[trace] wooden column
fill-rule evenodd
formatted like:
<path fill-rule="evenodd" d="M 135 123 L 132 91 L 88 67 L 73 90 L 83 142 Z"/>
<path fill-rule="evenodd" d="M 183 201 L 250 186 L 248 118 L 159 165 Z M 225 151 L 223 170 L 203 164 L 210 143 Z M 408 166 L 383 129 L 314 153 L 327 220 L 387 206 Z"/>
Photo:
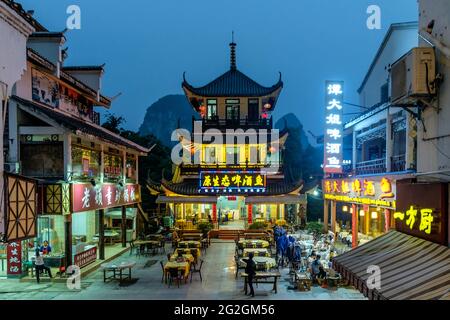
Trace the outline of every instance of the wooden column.
<path fill-rule="evenodd" d="M 389 209 L 385 209 L 384 211 L 385 219 L 385 230 L 386 234 L 390 229 L 391 225 L 391 213 Z"/>
<path fill-rule="evenodd" d="M 105 246 L 104 227 L 104 209 L 100 209 L 99 212 L 99 258 L 100 260 L 104 260 L 105 258 Z"/>
<path fill-rule="evenodd" d="M 323 220 L 324 226 L 324 232 L 327 233 L 328 231 L 328 219 L 329 221 L 328 205 L 329 201 L 328 200 L 324 200 L 324 222 Z"/>
<path fill-rule="evenodd" d="M 122 247 L 126 248 L 126 236 L 127 232 L 126 213 L 126 206 L 122 206 L 122 218 L 121 226 L 122 232 Z"/>
<path fill-rule="evenodd" d="M 336 235 L 336 213 L 337 205 L 336 201 L 331 201 L 331 230 L 333 233 L 335 237 Z"/>
<path fill-rule="evenodd" d="M 358 242 L 358 220 L 359 216 L 358 207 L 354 204 L 352 204 L 352 248 L 354 248 L 357 246 Z"/>

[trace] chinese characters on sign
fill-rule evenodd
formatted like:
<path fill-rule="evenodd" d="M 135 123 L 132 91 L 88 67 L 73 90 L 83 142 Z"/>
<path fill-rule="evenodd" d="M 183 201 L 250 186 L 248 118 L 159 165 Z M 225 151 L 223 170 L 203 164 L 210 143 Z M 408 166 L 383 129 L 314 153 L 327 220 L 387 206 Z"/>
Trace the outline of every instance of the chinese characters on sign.
<path fill-rule="evenodd" d="M 210 172 L 201 172 L 200 177 L 200 189 L 205 191 L 210 190 L 213 192 L 217 190 L 254 190 L 252 191 L 264 189 L 266 186 L 266 174 L 258 172 L 220 171 L 212 171 Z"/>
<path fill-rule="evenodd" d="M 360 204 L 386 206 L 385 207 L 395 208 L 395 182 L 394 182 L 387 178 L 383 177 L 384 178 L 344 179 L 330 179 L 324 180 L 323 184 L 324 198 L 328 200 L 333 200 Z"/>
<path fill-rule="evenodd" d="M 74 184 L 72 187 L 72 196 L 73 212 L 80 212 L 112 207 L 136 203 L 140 201 L 140 189 L 139 185 L 133 184 L 128 184 L 121 188 L 114 184 L 105 184 L 95 187 L 90 184 Z"/>
<path fill-rule="evenodd" d="M 432 223 L 434 219 L 433 214 L 434 210 L 425 208 L 420 210 L 414 206 L 410 206 L 410 208 L 404 212 L 394 212 L 394 219 L 397 221 L 401 221 L 405 223 L 407 227 L 411 230 L 416 229 L 427 234 L 431 234 L 432 227 Z"/>
<path fill-rule="evenodd" d="M 448 185 L 445 183 L 399 183 L 397 186 L 397 208 L 394 215 L 396 230 L 413 236 L 444 245 L 448 245 Z"/>
<path fill-rule="evenodd" d="M 343 152 L 342 148 L 343 144 L 343 125 L 342 121 L 343 111 L 343 91 L 344 83 L 341 81 L 326 81 L 325 121 L 324 150 L 324 173 L 342 173 L 342 156 Z"/>
<path fill-rule="evenodd" d="M 10 275 L 18 275 L 22 274 L 22 251 L 21 242 L 17 241 L 15 242 L 8 243 L 7 248 L 7 274 Z"/>

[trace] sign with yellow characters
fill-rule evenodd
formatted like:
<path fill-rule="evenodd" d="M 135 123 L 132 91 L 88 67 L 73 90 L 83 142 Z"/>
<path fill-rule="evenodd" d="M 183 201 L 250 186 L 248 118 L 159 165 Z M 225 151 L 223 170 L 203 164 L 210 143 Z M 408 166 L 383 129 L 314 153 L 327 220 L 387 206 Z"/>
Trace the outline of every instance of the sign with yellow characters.
<path fill-rule="evenodd" d="M 258 171 L 204 171 L 200 173 L 200 178 L 199 185 L 200 189 L 206 192 L 227 191 L 242 191 L 261 192 L 265 191 L 266 185 L 266 174 Z"/>
<path fill-rule="evenodd" d="M 396 230 L 421 238 L 444 245 L 448 245 L 448 217 L 447 213 L 448 209 L 448 185 L 445 183 L 407 183 L 399 182 L 397 186 L 398 195 L 397 198 L 397 208 L 394 213 L 394 217 Z"/>
<path fill-rule="evenodd" d="M 395 209 L 396 203 L 396 185 L 394 180 L 386 177 L 364 177 L 366 178 L 342 179 L 327 179 L 323 181 L 323 187 L 324 199 L 358 204 L 378 206 Z"/>

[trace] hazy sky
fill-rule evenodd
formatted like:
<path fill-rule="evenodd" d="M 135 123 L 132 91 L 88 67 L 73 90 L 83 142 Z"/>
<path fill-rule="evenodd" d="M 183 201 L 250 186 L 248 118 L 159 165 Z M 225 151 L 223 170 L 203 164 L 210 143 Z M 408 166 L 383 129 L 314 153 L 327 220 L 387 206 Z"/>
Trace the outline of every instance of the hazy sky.
<path fill-rule="evenodd" d="M 276 119 L 289 112 L 295 113 L 307 129 L 319 135 L 323 129 L 324 80 L 345 80 L 345 101 L 358 104 L 357 90 L 390 24 L 396 22 L 414 21 L 418 19 L 417 0 L 188 0 L 19 0 L 27 10 L 34 9 L 36 18 L 51 31 L 61 31 L 65 28 L 68 15 L 65 11 L 71 3 L 81 7 L 81 30 L 73 30 L 66 33 L 69 56 L 66 65 L 89 65 L 106 63 L 106 71 L 103 81 L 103 94 L 110 96 L 123 93 L 113 104 L 112 112 L 127 118 L 126 128 L 137 129 L 142 122 L 146 108 L 162 96 L 169 94 L 182 94 L 181 84 L 183 71 L 187 72 L 187 80 L 196 86 L 205 84 L 229 69 L 229 43 L 234 29 L 237 45 L 237 65 L 240 70 L 261 84 L 268 86 L 274 84 L 278 78 L 278 71 L 282 71 L 284 86 L 274 115 Z M 370 30 L 366 27 L 367 7 L 373 4 L 381 7 L 382 30 Z M 354 112 L 359 109 L 347 106 L 346 112 Z"/>

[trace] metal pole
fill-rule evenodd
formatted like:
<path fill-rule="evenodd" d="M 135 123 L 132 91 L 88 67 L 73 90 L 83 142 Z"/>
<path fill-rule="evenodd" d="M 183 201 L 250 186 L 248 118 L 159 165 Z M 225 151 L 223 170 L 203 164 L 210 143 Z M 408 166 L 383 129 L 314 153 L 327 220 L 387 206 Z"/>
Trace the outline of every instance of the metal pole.
<path fill-rule="evenodd" d="M 121 224 L 122 234 L 122 247 L 125 248 L 126 246 L 127 232 L 126 215 L 126 206 L 122 206 L 122 220 Z"/>
<path fill-rule="evenodd" d="M 104 209 L 100 209 L 99 212 L 99 259 L 101 260 L 105 260 L 105 246 L 104 227 Z"/>

